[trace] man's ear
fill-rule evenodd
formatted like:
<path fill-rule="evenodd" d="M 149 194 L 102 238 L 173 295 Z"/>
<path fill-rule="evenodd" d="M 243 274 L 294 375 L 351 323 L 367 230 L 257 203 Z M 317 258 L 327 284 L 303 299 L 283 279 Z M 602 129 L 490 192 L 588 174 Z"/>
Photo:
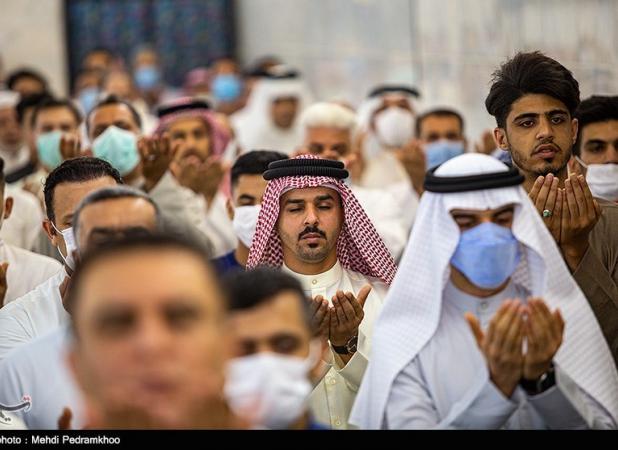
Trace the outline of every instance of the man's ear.
<path fill-rule="evenodd" d="M 497 127 L 493 129 L 494 139 L 497 144 L 502 150 L 509 151 L 509 146 L 508 139 L 506 134 L 506 130 L 500 127 Z"/>
<path fill-rule="evenodd" d="M 3 216 L 4 219 L 8 219 L 10 217 L 14 203 L 13 197 L 9 196 L 5 199 L 4 213 Z"/>
<path fill-rule="evenodd" d="M 47 218 L 45 218 L 42 223 L 42 227 L 46 234 L 50 242 L 56 247 L 58 246 L 58 234 L 53 227 L 51 221 Z"/>
<path fill-rule="evenodd" d="M 233 221 L 234 217 L 234 209 L 231 198 L 227 198 L 226 203 L 226 208 L 227 214 L 230 220 Z"/>

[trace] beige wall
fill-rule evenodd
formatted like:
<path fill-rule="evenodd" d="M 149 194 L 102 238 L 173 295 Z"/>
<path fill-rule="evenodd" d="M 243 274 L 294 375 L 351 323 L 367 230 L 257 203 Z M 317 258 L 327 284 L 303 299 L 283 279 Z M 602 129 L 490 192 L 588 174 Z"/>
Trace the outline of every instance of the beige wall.
<path fill-rule="evenodd" d="M 447 105 L 461 109 L 467 120 L 469 137 L 475 139 L 483 129 L 494 125 L 494 121 L 485 111 L 484 100 L 489 88 L 490 74 L 500 62 L 518 50 L 539 49 L 554 57 L 573 71 L 580 84 L 582 95 L 618 93 L 618 0 L 237 0 L 238 49 L 242 59 L 248 61 L 265 53 L 276 54 L 303 71 L 318 98 L 342 97 L 355 104 L 362 100 L 371 86 L 382 81 L 405 81 L 417 85 L 424 95 L 420 107 Z"/>
<path fill-rule="evenodd" d="M 66 69 L 67 71 L 63 11 L 63 0 L 0 0 L 0 57 L 2 58 L 5 74 L 13 69 L 24 66 L 35 68 L 47 76 L 53 92 L 59 95 L 66 95 Z"/>

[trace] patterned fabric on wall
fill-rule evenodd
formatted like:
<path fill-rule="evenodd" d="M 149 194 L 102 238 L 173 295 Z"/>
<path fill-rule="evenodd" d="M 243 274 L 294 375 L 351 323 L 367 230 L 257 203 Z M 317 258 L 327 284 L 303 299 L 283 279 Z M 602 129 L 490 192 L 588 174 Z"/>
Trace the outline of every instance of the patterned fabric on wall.
<path fill-rule="evenodd" d="M 167 83 L 176 86 L 182 85 L 184 74 L 195 67 L 206 65 L 214 58 L 234 54 L 234 36 L 232 2 L 225 0 L 66 0 L 67 37 L 71 78 L 74 78 L 86 53 L 94 47 L 106 47 L 119 54 L 129 65 L 135 50 L 146 43 L 152 45 L 159 54 Z"/>

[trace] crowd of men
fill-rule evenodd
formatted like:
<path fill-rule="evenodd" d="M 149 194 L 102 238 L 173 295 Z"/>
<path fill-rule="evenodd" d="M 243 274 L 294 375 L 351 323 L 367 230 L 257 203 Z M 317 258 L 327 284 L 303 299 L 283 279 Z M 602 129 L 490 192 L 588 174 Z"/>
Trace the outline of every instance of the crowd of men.
<path fill-rule="evenodd" d="M 189 72 L 182 90 L 166 86 L 156 52 L 144 47 L 130 66 L 106 48 L 94 48 L 85 58 L 71 98 L 54 97 L 44 76 L 26 68 L 4 76 L 0 108 L 0 429 L 202 428 L 227 429 L 618 429 L 618 96 L 593 96 L 580 101 L 579 83 L 565 66 L 540 52 L 519 53 L 497 66 L 484 104 L 497 124 L 474 149 L 466 136 L 464 113 L 451 108 L 419 110 L 417 87 L 387 84 L 374 87 L 359 107 L 332 100 L 315 101 L 301 74 L 270 56 L 243 70 L 229 57 Z"/>

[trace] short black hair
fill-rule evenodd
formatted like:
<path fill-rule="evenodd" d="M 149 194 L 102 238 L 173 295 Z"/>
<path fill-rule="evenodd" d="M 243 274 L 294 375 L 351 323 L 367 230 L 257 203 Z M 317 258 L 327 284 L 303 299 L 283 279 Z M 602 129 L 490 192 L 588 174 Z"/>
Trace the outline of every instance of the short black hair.
<path fill-rule="evenodd" d="M 498 126 L 502 128 L 506 128 L 506 119 L 513 103 L 523 96 L 529 94 L 543 94 L 559 100 L 565 105 L 572 117 L 579 104 L 580 100 L 579 84 L 570 71 L 557 61 L 539 52 L 518 53 L 511 59 L 502 64 L 492 75 L 492 85 L 485 101 L 487 111 L 496 118 Z"/>
<path fill-rule="evenodd" d="M 211 261 L 208 256 L 208 252 L 200 242 L 176 235 L 158 233 L 148 234 L 127 235 L 119 238 L 112 238 L 105 242 L 105 245 L 98 245 L 81 254 L 75 270 L 71 277 L 71 284 L 65 304 L 66 310 L 72 314 L 78 301 L 78 292 L 84 276 L 91 266 L 104 259 L 111 257 L 117 257 L 145 249 L 154 250 L 177 249 L 196 256 L 203 263 L 205 270 L 209 271 L 214 274 Z M 217 278 L 213 274 L 212 278 L 219 288 L 221 287 Z M 228 301 L 222 290 L 223 301 Z M 228 309 L 225 304 L 223 310 Z"/>
<path fill-rule="evenodd" d="M 268 168 L 268 166 L 271 162 L 288 159 L 287 155 L 280 152 L 269 150 L 252 150 L 252 151 L 245 153 L 238 157 L 231 169 L 231 183 L 233 188 L 237 184 L 238 180 L 241 175 L 262 175 Z"/>
<path fill-rule="evenodd" d="M 114 179 L 118 184 L 122 184 L 123 181 L 118 171 L 107 162 L 98 158 L 84 156 L 65 161 L 49 173 L 45 181 L 44 190 L 44 195 L 45 207 L 48 219 L 54 223 L 55 217 L 53 205 L 54 196 L 54 192 L 57 185 L 65 182 L 74 183 L 84 182 L 101 178 L 108 176 Z"/>
<path fill-rule="evenodd" d="M 82 123 L 82 116 L 79 110 L 76 106 L 72 101 L 68 99 L 46 98 L 36 105 L 31 117 L 31 126 L 34 127 L 36 123 L 37 118 L 40 112 L 44 110 L 56 108 L 65 108 L 70 110 L 74 117 L 78 125 Z"/>
<path fill-rule="evenodd" d="M 12 72 L 8 75 L 6 80 L 6 84 L 9 90 L 14 90 L 14 87 L 20 79 L 25 78 L 31 78 L 36 80 L 43 85 L 43 90 L 46 91 L 48 90 L 48 83 L 45 77 L 35 70 L 28 68 L 21 68 Z"/>
<path fill-rule="evenodd" d="M 577 140 L 573 150 L 575 155 L 580 155 L 581 149 L 581 139 L 583 128 L 587 125 L 594 123 L 609 121 L 614 120 L 618 120 L 618 96 L 592 96 L 581 102 L 575 113 L 575 117 L 577 118 L 579 123 Z"/>
<path fill-rule="evenodd" d="M 90 131 L 89 126 L 90 128 L 89 122 L 90 118 L 95 111 L 105 106 L 114 105 L 124 105 L 129 109 L 134 120 L 140 130 L 142 129 L 142 122 L 141 118 L 139 114 L 135 108 L 131 103 L 120 98 L 119 96 L 111 94 L 104 98 L 95 105 L 90 111 L 87 115 L 85 123 L 86 123 L 86 130 L 89 135 Z"/>
<path fill-rule="evenodd" d="M 230 312 L 249 310 L 273 300 L 274 297 L 283 292 L 290 291 L 297 295 L 305 323 L 312 336 L 315 331 L 312 327 L 309 303 L 300 283 L 296 278 L 279 270 L 268 267 L 260 267 L 247 271 L 233 271 L 225 275 L 223 279 L 223 286 L 228 295 Z"/>
<path fill-rule="evenodd" d="M 30 108 L 35 108 L 44 101 L 49 100 L 53 98 L 49 93 L 45 92 L 41 93 L 29 95 L 22 98 L 20 100 L 16 106 L 17 115 L 19 123 L 23 126 L 24 124 L 26 110 Z"/>
<path fill-rule="evenodd" d="M 440 108 L 436 109 L 430 110 L 418 116 L 416 120 L 415 129 L 416 136 L 419 137 L 421 132 L 422 122 L 427 118 L 432 116 L 445 117 L 454 117 L 458 119 L 462 134 L 464 133 L 464 127 L 465 123 L 462 115 L 458 112 L 452 109 L 446 108 Z"/>

